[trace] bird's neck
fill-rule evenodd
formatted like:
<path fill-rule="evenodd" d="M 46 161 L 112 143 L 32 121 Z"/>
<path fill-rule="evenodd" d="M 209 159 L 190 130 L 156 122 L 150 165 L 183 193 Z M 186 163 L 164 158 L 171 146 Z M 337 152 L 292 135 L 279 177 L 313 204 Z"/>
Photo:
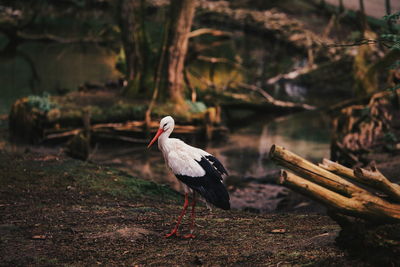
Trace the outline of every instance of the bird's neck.
<path fill-rule="evenodd" d="M 163 135 L 162 133 L 158 139 L 158 146 L 161 151 L 163 151 L 163 152 L 168 150 L 168 145 L 169 137 L 171 133 L 169 132 L 164 132 Z"/>

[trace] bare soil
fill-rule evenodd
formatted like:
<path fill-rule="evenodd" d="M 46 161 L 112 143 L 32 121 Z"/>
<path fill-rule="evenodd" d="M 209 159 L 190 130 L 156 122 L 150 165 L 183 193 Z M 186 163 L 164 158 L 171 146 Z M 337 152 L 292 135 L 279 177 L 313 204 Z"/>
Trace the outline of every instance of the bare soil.
<path fill-rule="evenodd" d="M 153 265 L 157 266 L 184 265 L 210 265 L 317 266 L 366 266 L 363 262 L 349 257 L 334 244 L 339 228 L 330 218 L 324 215 L 291 213 L 271 214 L 257 214 L 237 211 L 207 210 L 203 204 L 198 209 L 196 239 L 190 240 L 179 238 L 165 239 L 164 235 L 173 227 L 183 199 L 179 194 L 165 187 L 130 176 L 120 171 L 63 157 L 44 155 L 33 153 L 12 154 L 0 151 L 0 266 L 88 266 L 97 265 L 118 266 Z M 189 226 L 185 219 L 181 233 L 186 233 Z"/>

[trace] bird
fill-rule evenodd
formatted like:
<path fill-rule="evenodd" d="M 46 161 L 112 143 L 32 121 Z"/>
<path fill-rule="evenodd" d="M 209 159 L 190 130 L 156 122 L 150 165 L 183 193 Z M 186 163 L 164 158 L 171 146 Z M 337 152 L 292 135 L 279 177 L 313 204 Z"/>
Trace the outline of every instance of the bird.
<path fill-rule="evenodd" d="M 189 193 L 192 193 L 190 233 L 182 237 L 186 238 L 195 238 L 194 231 L 195 226 L 194 221 L 195 217 L 196 193 L 206 200 L 207 206 L 211 205 L 224 210 L 230 210 L 230 199 L 229 194 L 223 182 L 223 176 L 228 174 L 228 172 L 219 160 L 211 154 L 201 149 L 189 145 L 179 139 L 170 137 L 175 125 L 174 119 L 169 115 L 161 119 L 159 128 L 153 139 L 150 142 L 147 147 L 150 148 L 154 142 L 158 140 L 158 147 L 161 151 L 167 166 L 169 167 L 176 177 L 183 185 L 185 196 L 184 204 L 181 213 L 178 218 L 175 227 L 164 237 L 180 236 L 178 229 L 182 219 L 189 205 Z"/>

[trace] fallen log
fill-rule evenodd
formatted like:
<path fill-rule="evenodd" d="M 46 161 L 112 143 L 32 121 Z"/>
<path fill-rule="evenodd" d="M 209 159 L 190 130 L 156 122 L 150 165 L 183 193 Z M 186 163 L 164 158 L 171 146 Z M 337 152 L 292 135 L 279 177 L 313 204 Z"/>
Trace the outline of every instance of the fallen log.
<path fill-rule="evenodd" d="M 10 135 L 15 141 L 37 144 L 49 141 L 53 143 L 63 142 L 78 135 L 84 131 L 85 125 L 84 115 L 86 110 L 91 123 L 86 128 L 96 142 L 111 139 L 135 143 L 147 143 L 150 133 L 157 131 L 160 124 L 156 121 L 143 121 L 145 106 L 147 104 L 141 103 L 124 101 L 115 92 L 95 91 L 93 92 L 74 92 L 64 96 L 32 96 L 19 99 L 13 104 L 9 117 Z M 177 124 L 174 131 L 182 137 L 194 137 L 206 139 L 212 135 L 218 139 L 223 139 L 229 130 L 220 124 L 220 120 L 214 116 L 212 120 L 209 116 L 216 108 L 209 108 L 204 111 L 193 111 L 186 117 L 177 118 Z M 159 116 L 168 114 L 159 114 Z"/>
<path fill-rule="evenodd" d="M 400 185 L 390 182 L 375 166 L 371 167 L 371 171 L 361 168 L 356 168 L 353 170 L 342 165 L 338 163 L 331 161 L 327 159 L 323 159 L 323 163 L 318 165 L 321 167 L 334 173 L 356 181 L 360 183 L 380 190 L 388 195 L 393 201 L 400 202 Z"/>
<path fill-rule="evenodd" d="M 377 170 L 373 171 L 369 171 L 359 168 L 353 171 L 337 163 L 325 160 L 319 166 L 310 162 L 295 154 L 277 145 L 272 145 L 270 152 L 270 158 L 288 170 L 282 170 L 279 183 L 287 186 L 294 190 L 313 198 L 320 202 L 329 208 L 343 214 L 361 218 L 378 223 L 400 223 L 400 186 L 396 184 L 392 183 Z M 379 194 L 375 193 L 379 190 Z"/>
<path fill-rule="evenodd" d="M 282 171 L 279 180 L 279 184 L 282 184 L 309 197 L 344 214 L 357 216 L 361 213 L 366 215 L 362 217 L 369 217 L 369 213 L 367 209 L 359 202 L 353 199 L 332 191 L 324 187 L 314 183 L 302 178 L 297 175 L 287 171 Z"/>
<path fill-rule="evenodd" d="M 347 250 L 353 255 L 360 257 L 375 265 L 388 266 L 400 266 L 400 185 L 393 183 L 374 167 L 369 170 L 358 168 L 354 170 L 326 159 L 321 163 L 317 165 L 277 145 L 272 145 L 269 157 L 287 170 L 281 170 L 278 183 L 283 185 L 320 203 L 327 207 L 329 216 L 340 225 L 341 229 L 336 239 L 337 245 Z"/>
<path fill-rule="evenodd" d="M 90 130 L 92 135 L 97 138 L 101 138 L 112 139 L 136 143 L 144 143 L 148 142 L 148 138 L 143 135 L 145 125 L 145 121 L 129 121 L 122 123 L 103 123 L 91 125 Z M 74 136 L 78 134 L 82 131 L 82 128 L 81 128 L 71 130 L 65 129 L 51 129 L 45 130 L 42 139 L 44 141 L 61 139 Z M 179 135 L 203 135 L 205 130 L 205 125 L 175 125 L 175 132 Z M 226 135 L 228 129 L 222 126 L 214 126 L 212 130 L 213 134 Z M 158 128 L 159 124 L 157 121 L 150 121 L 150 132 L 156 132 Z"/>

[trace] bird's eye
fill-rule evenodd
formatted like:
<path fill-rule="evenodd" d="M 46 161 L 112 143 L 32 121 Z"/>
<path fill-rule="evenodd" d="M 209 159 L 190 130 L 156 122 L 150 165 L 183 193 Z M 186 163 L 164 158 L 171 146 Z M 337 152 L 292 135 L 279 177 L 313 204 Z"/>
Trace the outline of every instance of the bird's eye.
<path fill-rule="evenodd" d="M 165 123 L 162 128 L 165 129 L 165 126 L 168 124 L 166 123 Z"/>

